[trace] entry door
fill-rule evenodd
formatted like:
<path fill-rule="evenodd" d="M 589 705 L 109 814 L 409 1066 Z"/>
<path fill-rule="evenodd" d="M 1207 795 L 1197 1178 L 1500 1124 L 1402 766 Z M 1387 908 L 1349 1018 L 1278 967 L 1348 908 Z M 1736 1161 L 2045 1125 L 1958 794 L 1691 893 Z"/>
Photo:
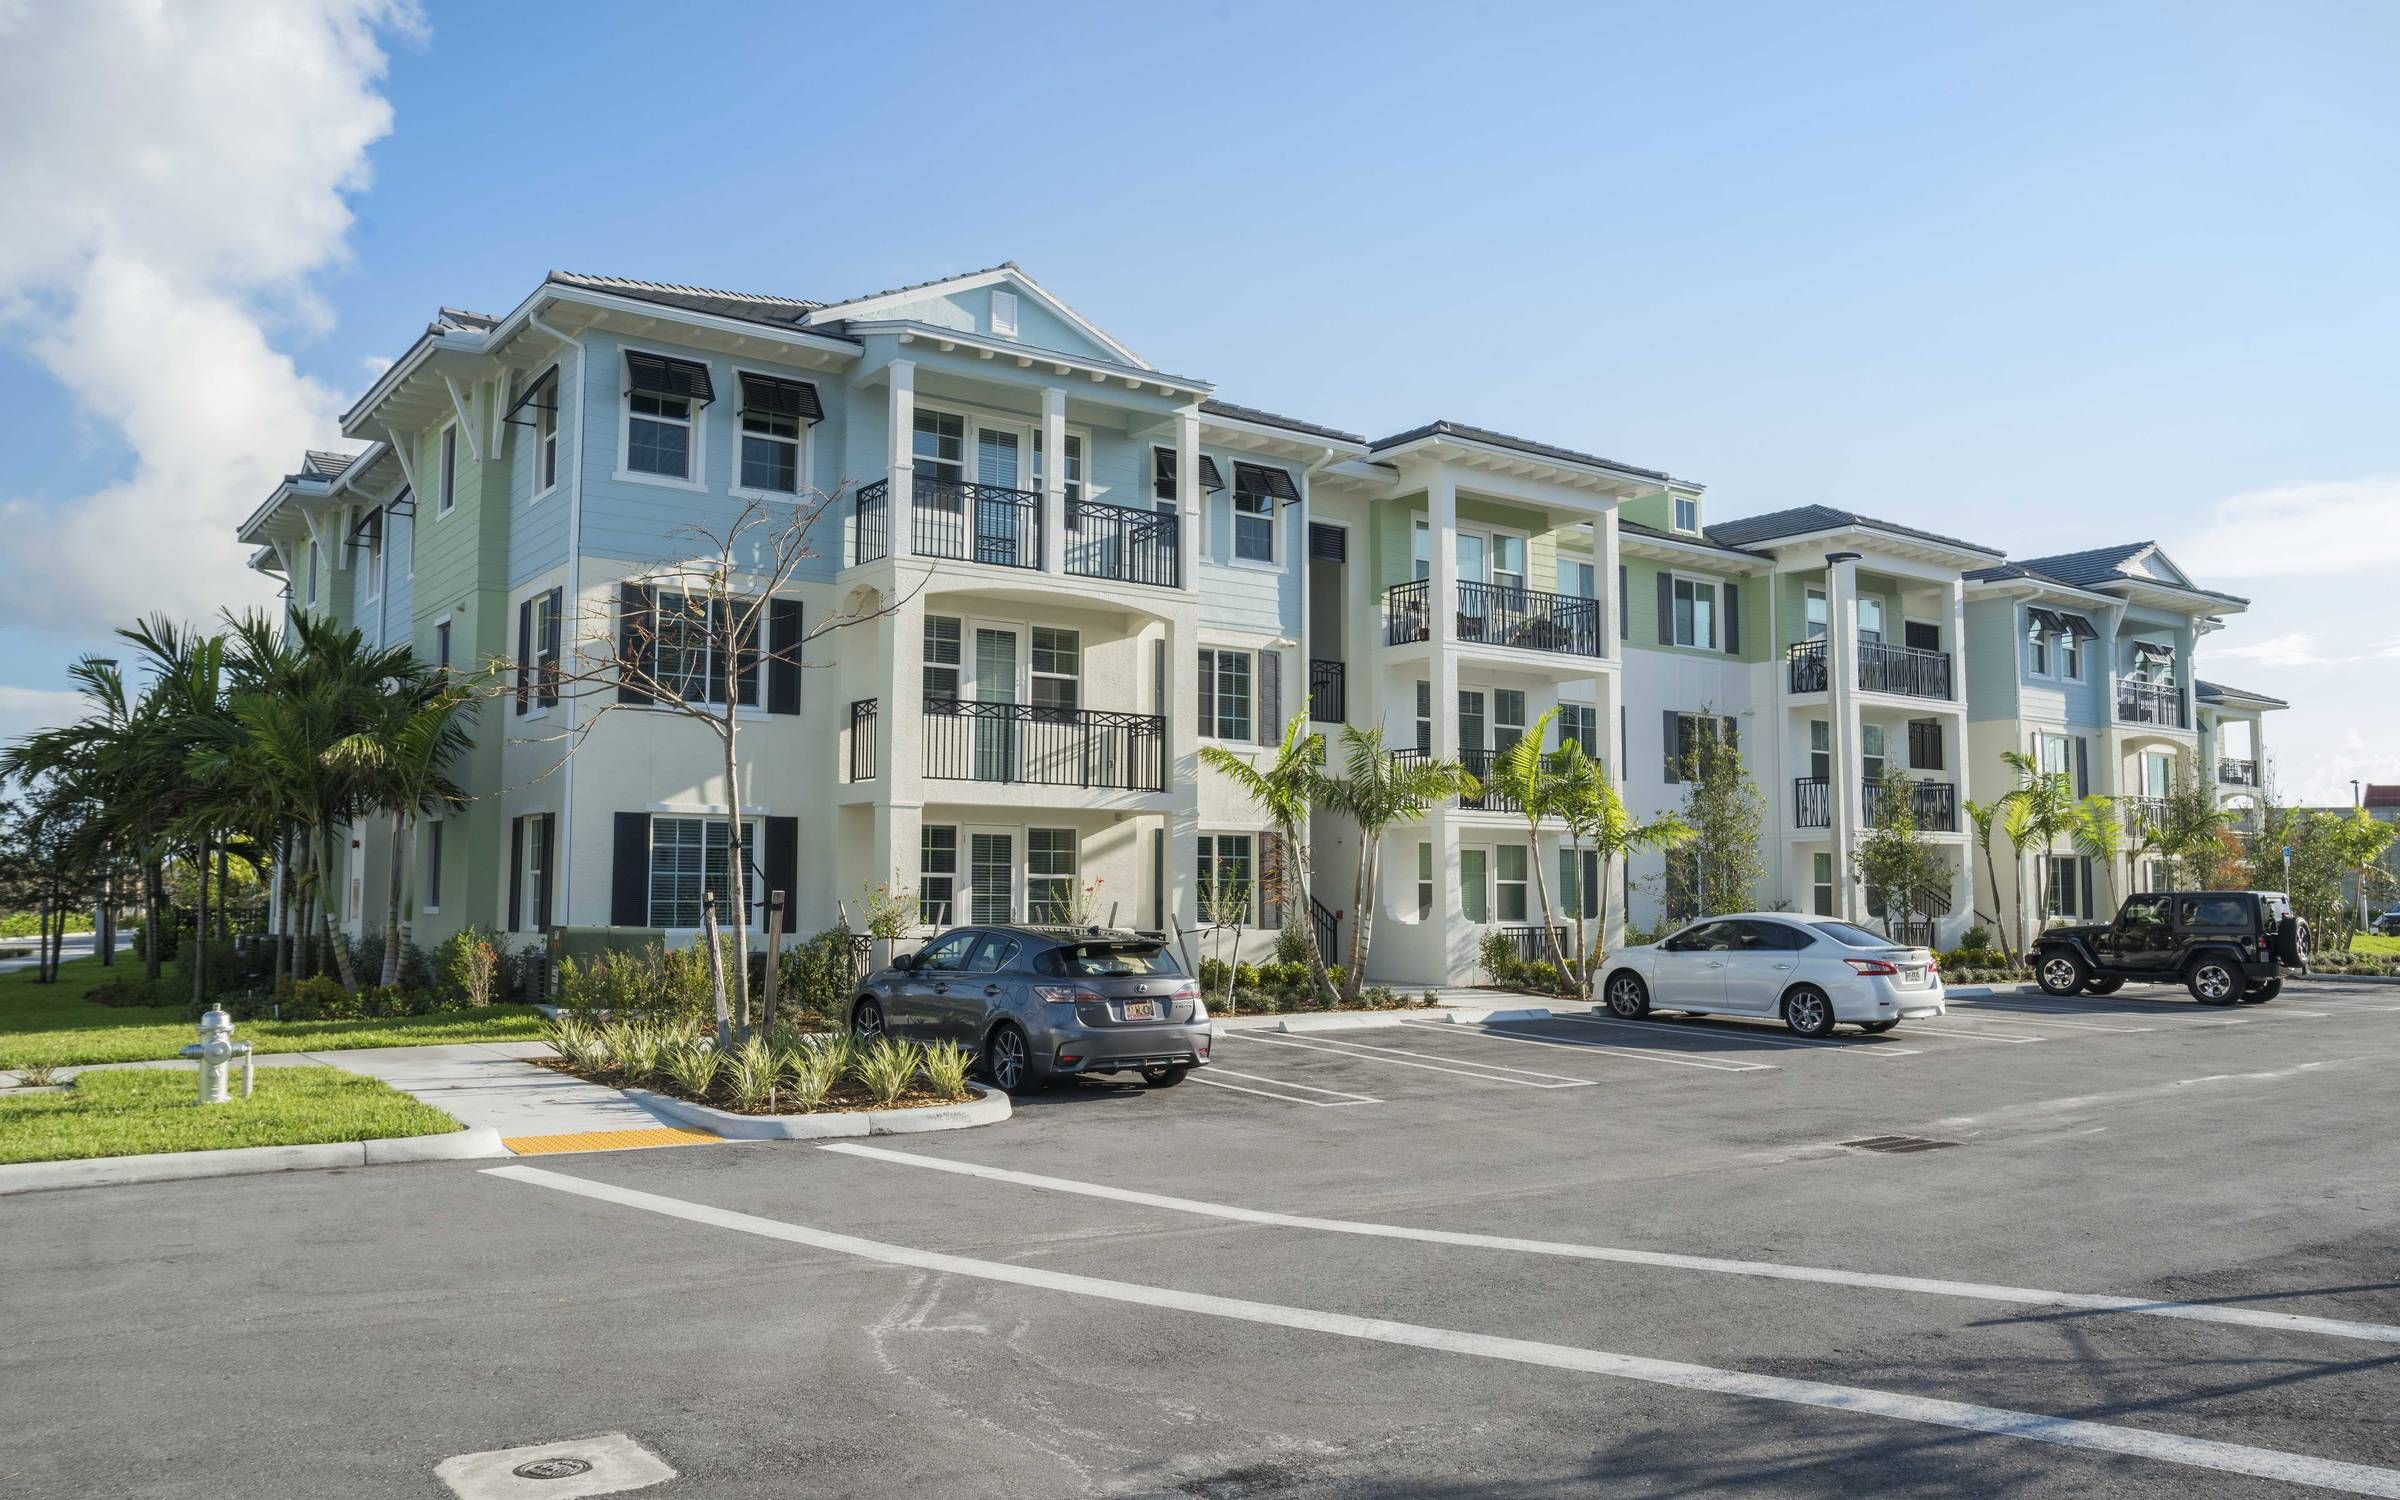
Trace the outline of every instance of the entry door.
<path fill-rule="evenodd" d="M 1016 495 L 977 497 L 975 560 L 1005 565 L 1025 566 L 1036 560 L 1030 554 L 1033 537 L 1024 502 Z M 1021 490 L 1022 442 L 1015 430 L 978 426 L 976 447 L 977 483 L 1010 491 Z"/>
<path fill-rule="evenodd" d="M 972 829 L 968 831 L 968 920 L 979 924 L 1003 924 L 1016 920 L 1017 900 L 1017 837 L 1014 830 Z"/>
<path fill-rule="evenodd" d="M 1022 703 L 1022 665 L 1027 660 L 1020 627 L 977 623 L 974 627 L 966 696 L 975 703 L 992 706 L 975 710 L 974 780 L 1009 783 L 1018 779 L 1022 727 L 1013 706 Z"/>

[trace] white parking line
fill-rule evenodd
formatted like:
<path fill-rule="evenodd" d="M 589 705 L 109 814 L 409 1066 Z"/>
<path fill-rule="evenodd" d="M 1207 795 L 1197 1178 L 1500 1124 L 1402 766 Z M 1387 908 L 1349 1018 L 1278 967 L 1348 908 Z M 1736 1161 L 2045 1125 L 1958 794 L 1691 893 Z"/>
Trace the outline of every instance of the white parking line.
<path fill-rule="evenodd" d="M 2400 1326 L 2275 1312 L 2262 1309 L 2092 1294 L 1607 1247 L 1280 1213 L 1119 1188 L 852 1143 L 825 1143 L 822 1150 L 989 1180 L 1248 1223 L 1549 1256 L 2101 1312 L 2128 1313 L 2400 1345 Z"/>
<path fill-rule="evenodd" d="M 1196 1071 L 1187 1075 L 1187 1081 L 1247 1094 L 1316 1107 L 1340 1107 L 1359 1104 L 1376 1104 L 1384 1101 L 1368 1096 L 1323 1088 L 1226 1069 L 1213 1064 L 1204 1073 Z M 1297 1090 L 1330 1096 L 1324 1100 L 1299 1098 L 1283 1093 L 1222 1082 L 1221 1077 L 1243 1078 L 1279 1090 Z"/>
<path fill-rule="evenodd" d="M 2082 1030 L 2125 1033 L 2150 1032 L 2157 1028 L 2146 1026 L 2119 1026 L 2072 1020 L 2037 1013 L 2003 1014 L 1970 1014 L 1955 1005 L 1943 1019 L 1951 1021 L 1966 1021 L 2035 1027 L 2060 1027 Z"/>
<path fill-rule="evenodd" d="M 2041 1042 L 2049 1039 L 2038 1035 L 2020 1035 L 1988 1034 L 1968 1029 L 1945 1028 L 1934 1018 L 1907 1023 L 1911 1035 L 1931 1035 L 1951 1040 L 1983 1042 L 2015 1045 Z M 2031 1026 L 2039 1023 L 2027 1021 L 2014 1024 Z"/>
<path fill-rule="evenodd" d="M 1408 1061 L 1413 1058 L 1439 1058 L 1440 1054 L 1428 1054 L 1371 1044 L 1333 1041 L 1321 1038 L 1310 1042 L 1233 1031 L 1222 1038 L 1297 1048 L 1365 1061 L 1450 1074 L 1485 1082 L 1548 1089 L 1596 1087 L 1597 1081 L 1452 1059 L 1438 1061 Z"/>
<path fill-rule="evenodd" d="M 1448 1034 L 1480 1035 L 1485 1039 L 1563 1048 L 1630 1060 L 1653 1062 L 1721 1071 L 1756 1071 L 1775 1070 L 1776 1065 L 1739 1060 L 1717 1061 L 1665 1052 L 1636 1050 L 1512 1032 L 1491 1023 L 1472 1029 L 1449 1024 L 1402 1022 L 1405 1026 Z"/>
<path fill-rule="evenodd" d="M 1556 1015 L 1553 1019 L 1589 1024 L 1650 1028 L 1690 1036 L 1711 1037 L 1755 1045 L 1816 1050 L 1831 1048 L 1851 1055 L 1880 1056 L 1886 1061 L 1909 1055 L 1918 1055 L 1919 1050 L 1881 1041 L 1870 1045 L 1830 1039 L 1764 1036 L 1756 1029 L 1630 1019 L 1609 1015 Z"/>
<path fill-rule="evenodd" d="M 1777 1377 L 1570 1346 L 1507 1338 L 1112 1280 L 892 1245 L 532 1168 L 512 1166 L 484 1170 L 489 1175 L 690 1222 L 887 1264 L 1133 1305 L 1386 1344 L 1626 1379 L 1675 1388 L 1920 1423 L 2400 1500 L 2400 1471 L 2135 1428 L 1814 1381 Z"/>

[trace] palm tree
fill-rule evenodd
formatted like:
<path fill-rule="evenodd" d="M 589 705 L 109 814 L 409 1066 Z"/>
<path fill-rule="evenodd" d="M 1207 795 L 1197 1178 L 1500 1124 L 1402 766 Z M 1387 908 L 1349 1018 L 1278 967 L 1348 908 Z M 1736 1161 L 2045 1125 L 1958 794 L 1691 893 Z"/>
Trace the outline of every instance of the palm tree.
<path fill-rule="evenodd" d="M 2075 806 L 2069 836 L 2079 855 L 2090 860 L 2095 867 L 2108 871 L 2114 884 L 2117 855 L 2124 841 L 2124 821 L 2116 799 L 2094 793 L 2083 798 Z M 2119 891 L 2117 895 L 2120 901 L 2127 892 Z"/>
<path fill-rule="evenodd" d="M 1528 825 L 1528 858 L 1541 911 L 1542 932 L 1552 952 L 1554 964 L 1562 984 L 1571 971 L 1559 933 L 1552 920 L 1553 914 L 1539 848 L 1541 824 L 1556 815 L 1561 785 L 1541 745 L 1558 710 L 1554 707 L 1544 712 L 1512 745 L 1492 756 L 1486 789 L 1516 804 Z"/>
<path fill-rule="evenodd" d="M 1993 922 L 1998 931 L 2004 956 L 2013 962 L 2016 950 L 2002 906 L 1992 851 L 1992 837 L 1995 821 L 2002 809 L 2002 803 L 1980 803 L 1971 799 L 1964 802 L 1963 806 L 1973 825 L 1991 893 Z"/>
<path fill-rule="evenodd" d="M 1364 729 L 1346 726 L 1342 730 L 1345 777 L 1321 788 L 1323 799 L 1357 825 L 1358 837 L 1354 875 L 1353 923 L 1343 985 L 1345 999 L 1355 1000 L 1361 990 L 1379 884 L 1382 837 L 1391 826 L 1418 821 L 1437 804 L 1473 790 L 1474 778 L 1457 763 L 1416 758 L 1395 758 L 1386 748 L 1383 729 L 1380 725 Z"/>
<path fill-rule="evenodd" d="M 1611 919 L 1612 891 L 1629 867 L 1632 854 L 1676 846 L 1691 839 L 1694 830 L 1672 811 L 1646 823 L 1635 820 L 1601 763 L 1585 755 L 1579 742 L 1569 740 L 1551 755 L 1558 788 L 1554 808 L 1563 822 L 1579 868 L 1583 851 L 1595 853 L 1600 887 L 1599 944 L 1595 949 L 1585 943 L 1584 925 L 1578 912 L 1577 929 L 1580 993 L 1587 993 L 1617 930 Z"/>
<path fill-rule="evenodd" d="M 2022 860 L 2025 846 L 2031 844 L 2041 856 L 2051 855 L 2059 839 L 2069 833 L 2077 819 L 2078 804 L 2066 774 L 2044 772 L 2030 754 L 2010 750 L 2002 757 L 2018 774 L 2019 784 L 2002 798 L 2009 808 L 2005 828 L 2018 853 L 2020 878 L 2020 906 L 2022 894 Z M 2054 861 L 2045 859 L 2036 910 L 2046 922 L 2052 899 Z"/>
<path fill-rule="evenodd" d="M 1323 995 L 1332 989 L 1310 916 L 1312 895 L 1309 852 L 1305 831 L 1311 806 L 1319 800 L 1328 784 L 1323 772 L 1324 736 L 1309 730 L 1306 708 L 1289 720 L 1280 744 L 1263 767 L 1221 745 L 1205 745 L 1200 750 L 1202 762 L 1220 772 L 1267 817 L 1281 840 L 1286 857 L 1297 870 L 1299 908 L 1307 936 L 1309 961 L 1316 992 Z"/>
<path fill-rule="evenodd" d="M 373 716 L 365 728 L 336 742 L 326 753 L 329 765 L 354 777 L 363 801 L 390 818 L 391 836 L 382 968 L 378 983 L 386 988 L 400 982 L 402 881 L 410 835 L 416 819 L 425 814 L 464 807 L 470 798 L 450 777 L 448 768 L 472 746 L 466 722 L 478 695 L 456 679 L 417 672 L 399 682 L 369 707 Z"/>

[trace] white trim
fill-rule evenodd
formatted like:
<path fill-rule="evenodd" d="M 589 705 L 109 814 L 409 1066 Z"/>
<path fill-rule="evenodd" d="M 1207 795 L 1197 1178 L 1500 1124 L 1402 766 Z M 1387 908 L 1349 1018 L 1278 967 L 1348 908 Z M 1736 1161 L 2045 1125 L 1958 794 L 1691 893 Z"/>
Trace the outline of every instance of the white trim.
<path fill-rule="evenodd" d="M 867 321 L 867 315 L 877 310 L 918 301 L 940 298 L 952 292 L 973 290 L 1006 281 L 1012 282 L 1045 308 L 1132 367 L 1146 371 L 1152 368 L 1146 361 L 1044 289 L 1029 276 L 1013 266 L 1003 266 L 829 305 L 808 314 L 804 321 L 811 328 L 829 323 Z"/>
<path fill-rule="evenodd" d="M 708 491 L 706 461 L 709 413 L 721 402 L 689 402 L 687 458 L 689 471 L 683 479 L 629 468 L 632 389 L 628 386 L 620 390 L 616 399 L 618 441 L 615 473 L 611 477 L 617 481 L 692 492 Z M 652 347 L 620 341 L 617 346 L 619 379 L 623 379 L 623 355 L 638 352 L 681 363 L 699 363 L 709 370 L 712 388 L 719 373 L 715 362 L 707 358 L 695 358 L 695 350 Z M 642 419 L 673 425 L 670 419 L 646 416 Z"/>
<path fill-rule="evenodd" d="M 466 432 L 471 456 L 478 462 L 482 460 L 480 436 L 472 420 L 469 402 L 458 386 L 454 377 L 445 373 L 442 378 L 451 400 L 456 416 L 457 425 Z"/>
<path fill-rule="evenodd" d="M 1671 640 L 1662 644 L 1671 649 L 1701 651 L 1719 655 L 1727 654 L 1725 646 L 1723 580 L 1710 575 L 1684 572 L 1670 568 L 1667 574 L 1669 578 L 1670 634 L 1674 632 L 1677 623 L 1674 619 L 1674 585 L 1688 583 L 1696 589 L 1706 587 L 1710 594 L 1710 640 L 1687 643 Z"/>
<path fill-rule="evenodd" d="M 440 424 L 436 431 L 436 521 L 446 518 L 456 510 L 456 442 L 457 422 L 452 420 Z"/>
<path fill-rule="evenodd" d="M 546 414 L 537 412 L 530 449 L 529 508 L 556 492 L 565 483 L 564 387 L 565 380 L 563 363 L 552 363 L 543 378 L 552 383 L 551 410 Z M 544 455 L 541 423 L 545 414 L 550 424 L 549 441 L 556 450 L 552 465 L 554 472 L 547 487 L 541 484 Z"/>
<path fill-rule="evenodd" d="M 795 489 L 788 491 L 753 488 L 742 483 L 743 445 L 748 435 L 741 419 L 741 379 L 746 374 L 787 383 L 806 384 L 818 390 L 822 401 L 822 383 L 777 372 L 735 364 L 732 368 L 734 395 L 730 424 L 732 442 L 727 493 L 739 499 L 796 502 L 813 488 L 815 455 L 815 434 L 818 424 L 801 417 L 798 438 L 788 439 L 759 434 L 763 441 L 795 443 Z"/>

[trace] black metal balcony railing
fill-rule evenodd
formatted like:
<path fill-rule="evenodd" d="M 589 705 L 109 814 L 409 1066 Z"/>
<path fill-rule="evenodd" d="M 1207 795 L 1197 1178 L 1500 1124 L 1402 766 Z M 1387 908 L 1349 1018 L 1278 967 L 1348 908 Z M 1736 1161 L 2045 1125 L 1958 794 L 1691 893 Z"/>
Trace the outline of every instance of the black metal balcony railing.
<path fill-rule="evenodd" d="M 1171 588 L 1180 587 L 1180 520 L 1174 512 L 1122 506 L 1071 498 L 1066 505 L 1065 571 L 1070 575 Z"/>
<path fill-rule="evenodd" d="M 2128 796 L 2119 799 L 2127 832 L 2137 835 L 2161 825 L 2165 818 L 2168 801 L 2164 797 Z"/>
<path fill-rule="evenodd" d="M 1346 670 L 1344 662 L 1336 660 L 1311 659 L 1309 673 L 1309 699 L 1312 721 L 1336 724 L 1346 723 Z"/>
<path fill-rule="evenodd" d="M 912 547 L 913 555 L 1032 569 L 1042 567 L 1041 497 L 1029 491 L 922 474 L 914 476 L 912 507 Z"/>
<path fill-rule="evenodd" d="M 1893 646 L 1875 642 L 1860 642 L 1857 684 L 1861 690 L 1943 700 L 1952 698 L 1952 665 L 1948 653 Z M 1820 639 L 1796 643 L 1786 652 L 1790 693 L 1825 692 L 1828 686 L 1826 642 Z"/>
<path fill-rule="evenodd" d="M 850 707 L 849 780 L 853 782 L 876 780 L 878 772 L 879 701 L 875 699 L 854 700 Z"/>
<path fill-rule="evenodd" d="M 2118 684 L 2116 699 L 2116 717 L 2120 722 L 2181 729 L 2187 726 L 2181 689 L 2174 684 L 2122 679 Z"/>
<path fill-rule="evenodd" d="M 1479 782 L 1479 790 L 1471 795 L 1461 795 L 1458 806 L 1465 810 L 1514 813 L 1521 811 L 1521 804 L 1515 799 L 1493 790 L 1488 781 L 1500 752 L 1478 747 L 1461 749 L 1459 763 Z"/>
<path fill-rule="evenodd" d="M 2220 784 L 2232 786 L 2254 787 L 2258 785 L 2258 768 L 2255 759 L 2219 759 L 2217 769 L 2217 778 Z"/>
<path fill-rule="evenodd" d="M 924 702 L 924 777 L 936 779 L 1158 792 L 1165 789 L 1165 720 L 1159 715 L 1044 707 L 1028 704 L 935 698 Z"/>
<path fill-rule="evenodd" d="M 1456 639 L 1463 643 L 1490 644 L 1550 653 L 1598 657 L 1601 653 L 1599 601 L 1518 587 L 1461 580 L 1456 586 Z M 1420 579 L 1394 585 L 1385 592 L 1386 643 L 1403 644 L 1428 640 L 1429 581 Z"/>
<path fill-rule="evenodd" d="M 1894 942 L 1909 946 L 1931 949 L 1935 946 L 1936 936 L 1935 924 L 1930 921 L 1902 920 L 1890 920 L 1884 924 L 1888 934 Z"/>
<path fill-rule="evenodd" d="M 1555 963 L 1555 951 L 1573 955 L 1573 947 L 1569 931 L 1565 926 L 1543 927 L 1539 925 L 1503 925 L 1498 928 L 1499 933 L 1510 942 L 1520 963 Z M 1557 947 L 1554 952 L 1551 940 L 1556 937 Z"/>
<path fill-rule="evenodd" d="M 1911 812 L 1921 830 L 1955 832 L 1958 828 L 1957 788 L 1953 783 L 1912 780 L 1910 784 Z M 1826 778 L 1807 777 L 1794 780 L 1794 826 L 1801 828 L 1825 828 L 1831 826 L 1829 785 Z M 1869 779 L 1862 783 L 1860 805 L 1862 826 L 1873 826 L 1882 814 L 1883 787 L 1880 781 Z"/>
<path fill-rule="evenodd" d="M 890 538 L 888 480 L 880 480 L 860 487 L 855 496 L 855 520 L 853 532 L 853 565 L 880 560 L 889 554 Z"/>
<path fill-rule="evenodd" d="M 1312 894 L 1309 898 L 1309 918 L 1320 957 L 1329 965 L 1338 965 L 1346 962 L 1346 957 L 1339 948 L 1339 916 Z"/>

